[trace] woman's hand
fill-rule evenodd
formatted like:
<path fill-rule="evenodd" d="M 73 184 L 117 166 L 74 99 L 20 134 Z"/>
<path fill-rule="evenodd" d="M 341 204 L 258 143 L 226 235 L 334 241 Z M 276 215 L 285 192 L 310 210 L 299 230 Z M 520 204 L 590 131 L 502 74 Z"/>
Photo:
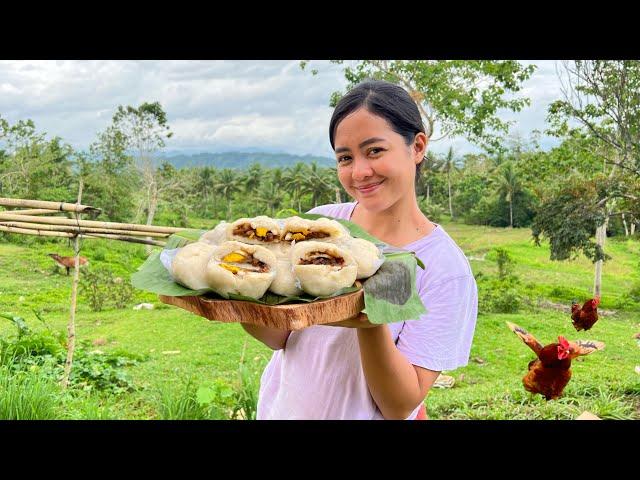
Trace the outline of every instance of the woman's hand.
<path fill-rule="evenodd" d="M 333 326 L 351 328 L 369 328 L 380 327 L 381 325 L 369 322 L 367 314 L 361 313 L 354 317 L 341 321 L 328 323 L 322 325 L 329 326 Z"/>

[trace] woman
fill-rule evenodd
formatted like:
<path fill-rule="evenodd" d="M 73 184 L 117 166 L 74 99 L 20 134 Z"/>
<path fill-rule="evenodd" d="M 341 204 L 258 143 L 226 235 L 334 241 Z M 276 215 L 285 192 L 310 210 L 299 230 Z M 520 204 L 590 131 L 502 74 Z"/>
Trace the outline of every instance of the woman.
<path fill-rule="evenodd" d="M 418 268 L 416 274 L 417 290 L 428 312 L 416 320 L 378 325 L 371 324 L 364 313 L 353 319 L 291 332 L 244 324 L 242 328 L 275 351 L 261 378 L 257 419 L 406 419 L 425 418 L 423 401 L 441 371 L 452 370 L 467 364 L 477 316 L 477 287 L 469 264 L 464 254 L 442 227 L 430 221 L 419 209 L 415 192 L 415 181 L 426 152 L 428 142 L 417 106 L 404 89 L 391 83 L 380 81 L 368 81 L 358 85 L 342 98 L 334 110 L 329 129 L 330 142 L 336 156 L 339 181 L 355 202 L 320 206 L 308 212 L 351 220 L 387 244 L 415 252 L 425 265 L 425 270 Z"/>

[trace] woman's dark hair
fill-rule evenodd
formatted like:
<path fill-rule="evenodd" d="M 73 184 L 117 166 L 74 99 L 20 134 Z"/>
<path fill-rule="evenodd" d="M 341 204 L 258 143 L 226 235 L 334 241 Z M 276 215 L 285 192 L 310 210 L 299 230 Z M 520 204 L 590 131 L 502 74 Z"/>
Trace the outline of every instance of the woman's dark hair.
<path fill-rule="evenodd" d="M 385 119 L 393 130 L 404 138 L 407 145 L 412 143 L 419 132 L 426 133 L 419 110 L 415 102 L 403 88 L 390 82 L 378 80 L 366 80 L 357 85 L 339 100 L 332 115 L 329 128 L 329 137 L 331 146 L 335 151 L 335 132 L 339 123 L 348 115 L 362 107 L 373 114 Z M 417 180 L 423 161 L 416 166 L 416 178 Z"/>

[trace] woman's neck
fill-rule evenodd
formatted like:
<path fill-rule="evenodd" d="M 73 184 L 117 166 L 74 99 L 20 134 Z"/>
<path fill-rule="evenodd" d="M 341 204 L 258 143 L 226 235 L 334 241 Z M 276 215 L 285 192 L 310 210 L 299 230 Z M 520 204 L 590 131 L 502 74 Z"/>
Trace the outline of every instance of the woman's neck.
<path fill-rule="evenodd" d="M 420 210 L 414 197 L 409 196 L 406 200 L 400 200 L 388 209 L 380 212 L 371 212 L 365 209 L 362 204 L 357 203 L 350 220 L 359 225 L 372 235 L 392 246 L 403 247 L 431 233 L 436 227 Z"/>

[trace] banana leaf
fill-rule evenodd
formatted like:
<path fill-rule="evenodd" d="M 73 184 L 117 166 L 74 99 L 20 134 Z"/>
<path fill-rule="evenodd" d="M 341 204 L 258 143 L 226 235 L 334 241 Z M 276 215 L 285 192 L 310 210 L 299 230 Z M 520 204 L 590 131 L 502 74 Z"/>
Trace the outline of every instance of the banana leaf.
<path fill-rule="evenodd" d="M 368 240 L 380 248 L 385 258 L 384 262 L 377 273 L 363 281 L 365 308 L 363 312 L 367 314 L 370 322 L 380 324 L 416 319 L 427 312 L 416 290 L 415 279 L 417 266 L 424 267 L 421 261 L 416 257 L 415 253 L 392 247 L 373 236 L 354 223 L 343 219 L 335 219 L 347 228 L 351 236 Z M 154 252 L 130 278 L 134 287 L 157 294 L 172 296 L 203 296 L 207 298 L 220 299 L 225 298 L 214 292 L 203 290 L 192 290 L 174 282 L 169 272 L 160 261 L 160 252 Z M 340 290 L 329 296 L 313 296 L 306 294 L 295 296 L 282 296 L 269 292 L 259 299 L 230 294 L 228 299 L 240 300 L 269 305 L 278 305 L 290 303 L 310 302 L 357 291 L 360 287 L 352 286 Z M 198 240 L 207 230 L 185 229 L 170 236 L 164 249 L 180 248 L 187 244 Z M 300 217 L 312 220 L 322 217 L 332 218 L 325 215 L 309 214 L 299 214 Z"/>

